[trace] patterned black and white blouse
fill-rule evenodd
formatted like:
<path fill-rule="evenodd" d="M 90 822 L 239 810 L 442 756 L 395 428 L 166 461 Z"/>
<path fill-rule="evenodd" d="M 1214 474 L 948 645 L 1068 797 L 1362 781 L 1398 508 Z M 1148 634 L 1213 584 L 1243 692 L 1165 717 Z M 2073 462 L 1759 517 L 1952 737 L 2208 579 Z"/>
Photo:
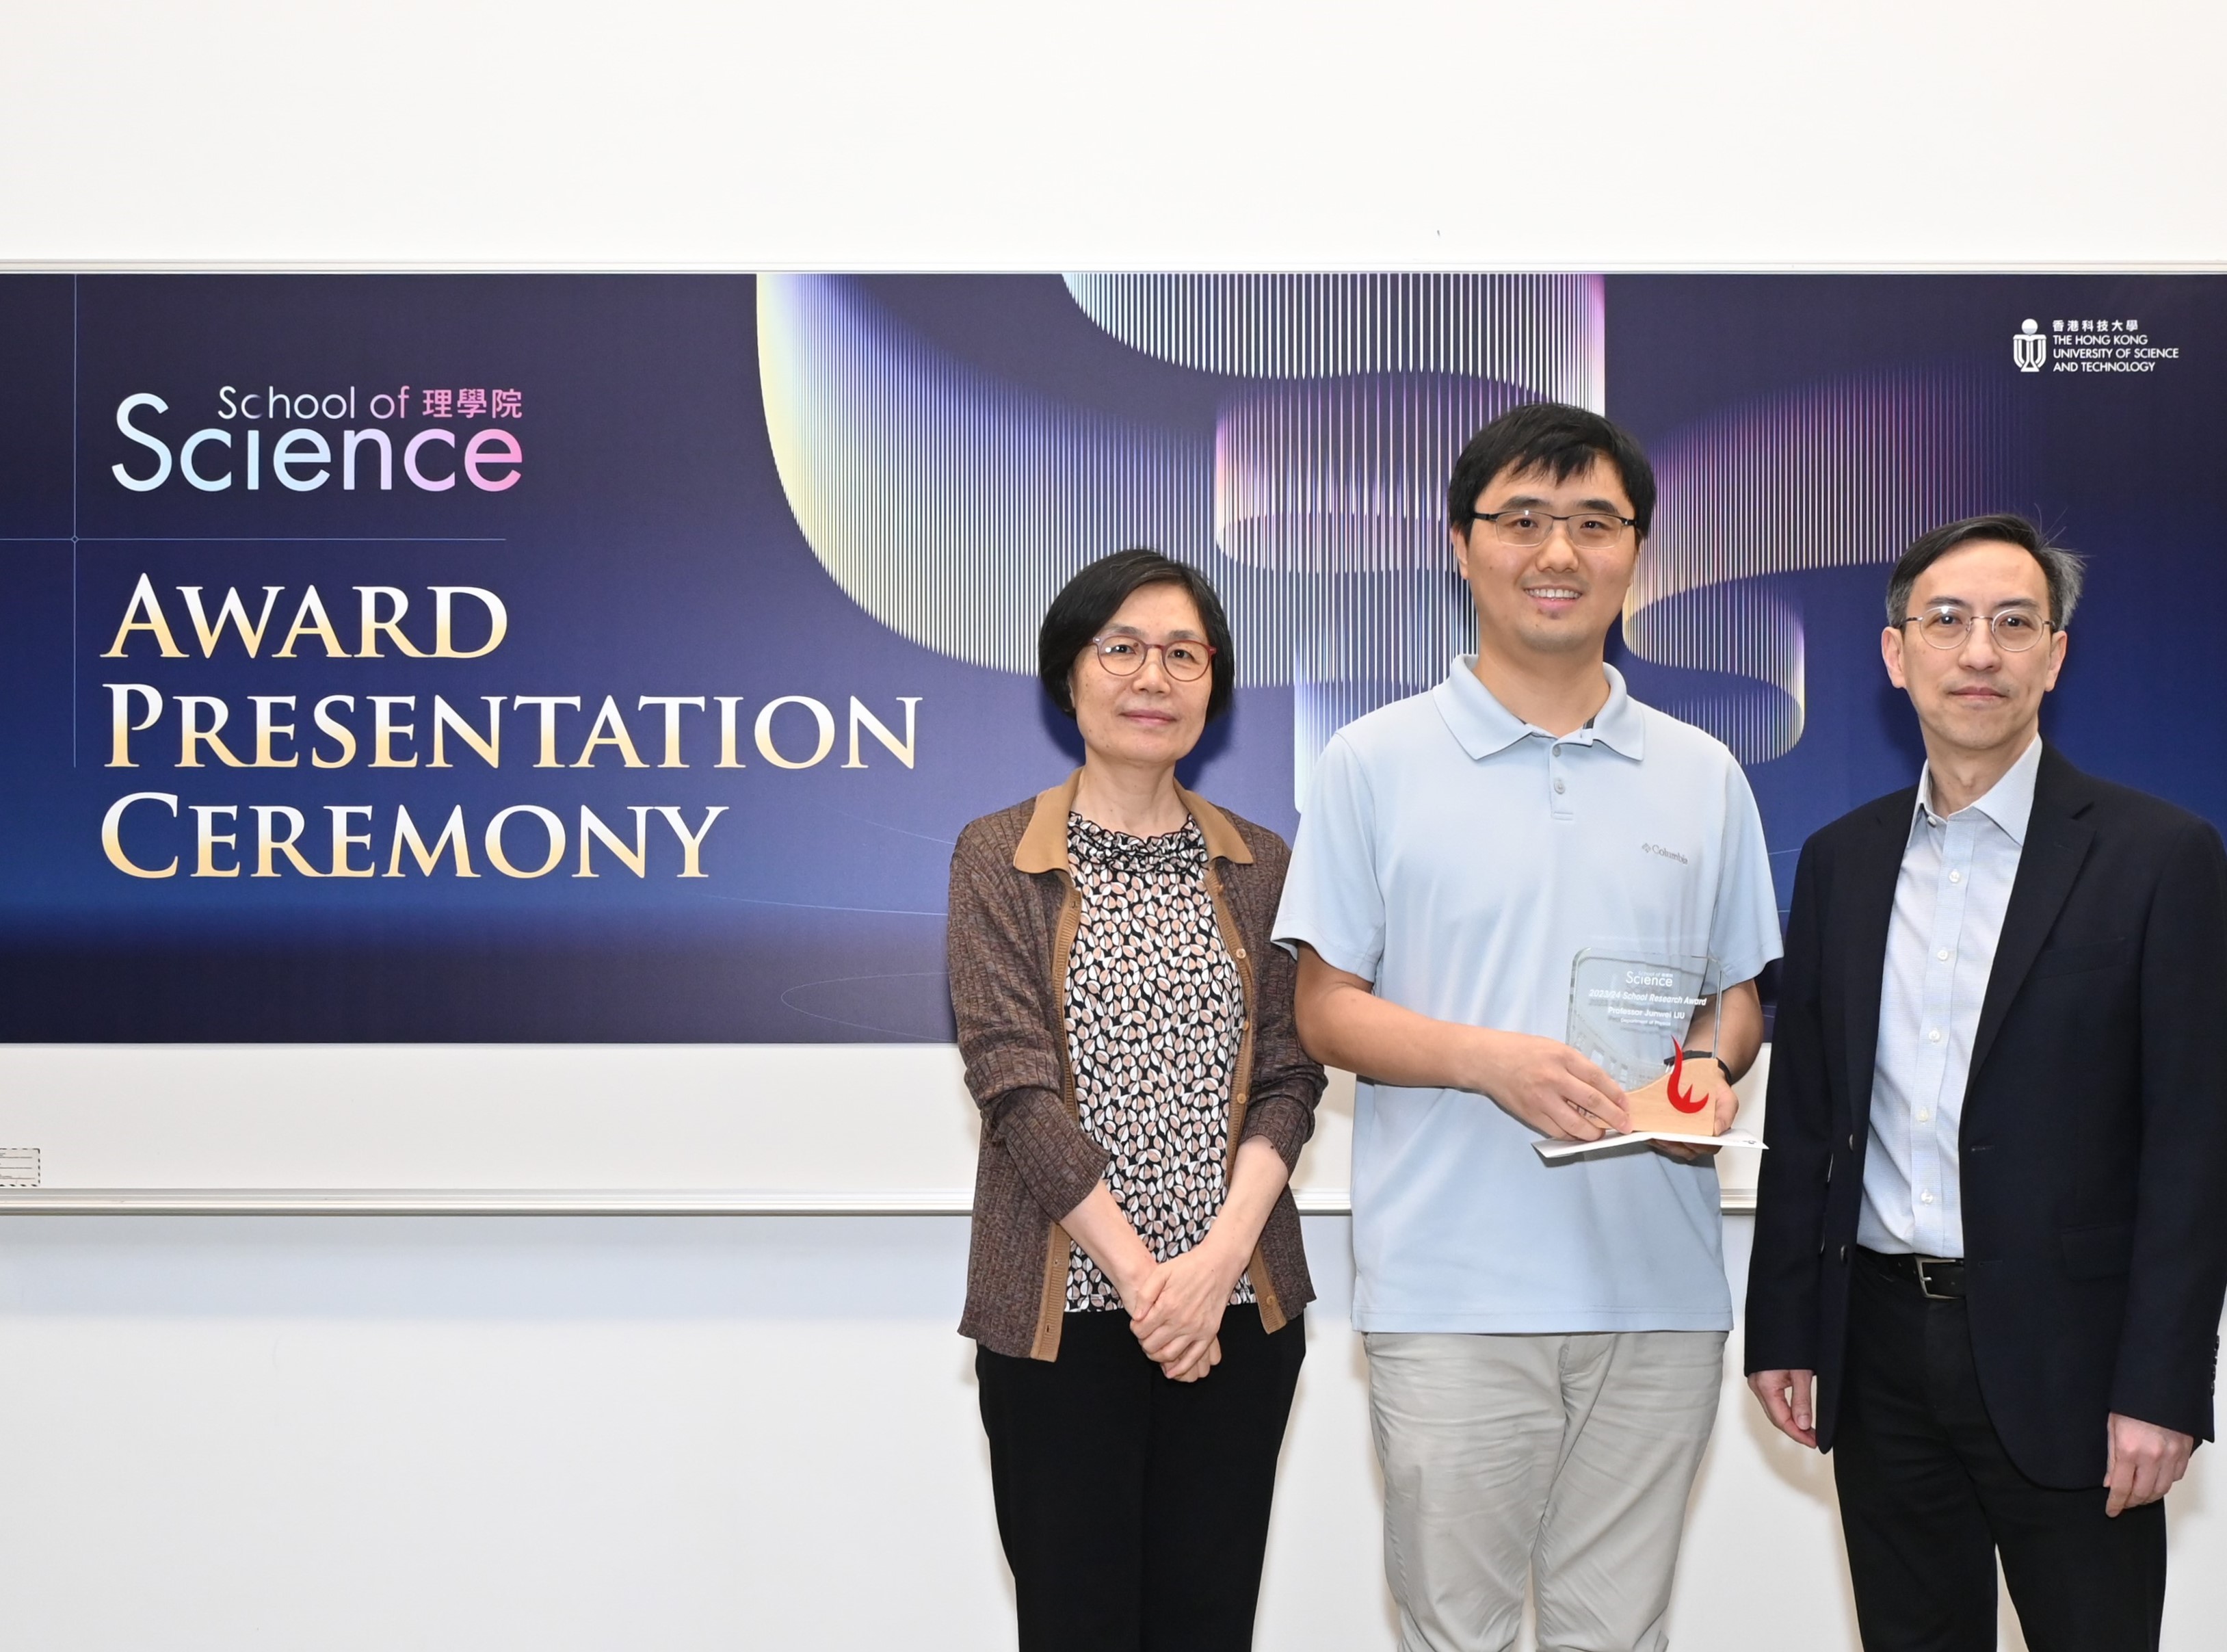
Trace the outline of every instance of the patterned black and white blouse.
<path fill-rule="evenodd" d="M 1081 919 L 1065 981 L 1065 1024 L 1082 1126 L 1110 1155 L 1107 1184 L 1149 1250 L 1162 1262 L 1189 1250 L 1203 1238 L 1225 1197 L 1230 1094 L 1246 1013 L 1241 979 L 1224 943 L 1203 879 L 1209 854 L 1196 820 L 1175 832 L 1151 838 L 1132 837 L 1069 814 L 1068 854 L 1081 899 Z M 1120 1308 L 1119 1292 L 1078 1245 L 1072 1248 L 1066 1291 L 1068 1312 Z M 1233 1304 L 1255 1299 L 1248 1273 L 1232 1293 Z"/>

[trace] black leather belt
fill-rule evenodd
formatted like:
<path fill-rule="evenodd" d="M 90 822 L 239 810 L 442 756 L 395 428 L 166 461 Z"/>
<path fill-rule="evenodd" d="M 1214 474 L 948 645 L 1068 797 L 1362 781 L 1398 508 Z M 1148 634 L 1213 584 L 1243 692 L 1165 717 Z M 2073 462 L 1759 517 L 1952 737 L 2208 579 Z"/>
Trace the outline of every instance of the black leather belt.
<path fill-rule="evenodd" d="M 1962 1299 L 1966 1295 L 1965 1260 L 1959 1259 L 1947 1259 L 1899 1253 L 1886 1253 L 1859 1247 L 1859 1255 L 1873 1271 L 1915 1285 L 1927 1298 L 1936 1300 Z"/>

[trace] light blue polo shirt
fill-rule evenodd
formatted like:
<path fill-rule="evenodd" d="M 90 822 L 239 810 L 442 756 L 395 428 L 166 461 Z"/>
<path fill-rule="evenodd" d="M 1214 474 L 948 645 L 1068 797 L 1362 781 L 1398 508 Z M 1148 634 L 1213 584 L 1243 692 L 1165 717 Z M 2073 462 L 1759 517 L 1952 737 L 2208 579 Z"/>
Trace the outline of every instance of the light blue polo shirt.
<path fill-rule="evenodd" d="M 1573 959 L 1586 948 L 1643 948 L 1654 957 L 1705 954 L 1720 960 L 1726 985 L 1753 979 L 1782 949 L 1764 839 L 1750 787 L 1726 747 L 1700 730 L 1633 700 L 1612 667 L 1608 700 L 1587 728 L 1558 738 L 1509 713 L 1477 680 L 1465 655 L 1439 687 L 1362 717 L 1333 737 L 1318 764 L 1274 928 L 1279 942 L 1310 944 L 1328 964 L 1373 981 L 1378 995 L 1433 1017 L 1564 1039 Z M 1536 1132 L 1474 1092 L 1397 1088 L 1363 1081 L 1358 1087 L 1353 1169 L 1356 1327 L 1363 1330 L 1526 1333 L 1730 1329 L 1716 1171 L 1639 1149 L 1545 1164 L 1533 1149 Z"/>

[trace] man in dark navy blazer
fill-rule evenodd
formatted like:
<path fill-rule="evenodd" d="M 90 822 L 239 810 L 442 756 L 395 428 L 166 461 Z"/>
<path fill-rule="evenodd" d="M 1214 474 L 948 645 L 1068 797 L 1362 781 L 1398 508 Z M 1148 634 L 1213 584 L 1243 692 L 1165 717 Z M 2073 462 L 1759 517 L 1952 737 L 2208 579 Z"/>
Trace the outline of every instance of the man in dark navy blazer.
<path fill-rule="evenodd" d="M 1884 660 L 1916 708 L 1928 759 L 1918 786 L 1860 807 L 1809 839 L 1797 871 L 1775 1030 L 1746 1317 L 1745 1369 L 1774 1425 L 1801 1444 L 1832 1452 L 1860 1630 L 1866 1652 L 1994 1652 L 1997 1555 L 2032 1652 L 2106 1652 L 2158 1646 L 2165 1585 L 2164 1496 L 2213 1429 L 2213 1394 L 2227 1247 L 2227 853 L 2211 825 L 2166 802 L 2082 774 L 2039 738 L 2039 705 L 2057 682 L 2083 569 L 2018 516 L 1956 522 L 1917 540 L 1892 576 Z"/>

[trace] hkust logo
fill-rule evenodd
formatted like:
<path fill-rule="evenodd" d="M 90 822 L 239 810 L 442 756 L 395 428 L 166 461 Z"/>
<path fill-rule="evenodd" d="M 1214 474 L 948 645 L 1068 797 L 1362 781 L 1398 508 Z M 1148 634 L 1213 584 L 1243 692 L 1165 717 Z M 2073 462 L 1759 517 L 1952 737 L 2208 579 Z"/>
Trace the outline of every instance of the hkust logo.
<path fill-rule="evenodd" d="M 2179 360 L 2180 348 L 2157 342 L 2138 317 L 2052 316 L 2045 329 L 2039 317 L 2026 318 L 2012 335 L 2012 360 L 2020 373 L 2151 374 L 2162 363 Z"/>
<path fill-rule="evenodd" d="M 393 491 L 398 483 L 427 493 L 448 492 L 462 482 L 482 492 L 503 493 L 520 482 L 526 458 L 516 424 L 523 418 L 523 392 L 516 387 L 399 387 L 360 397 L 359 389 L 291 393 L 271 386 L 246 391 L 226 384 L 214 396 L 216 421 L 178 437 L 169 401 L 150 391 L 129 394 L 118 404 L 114 421 L 120 434 L 144 451 L 110 468 L 116 482 L 132 493 L 153 492 L 176 480 L 201 492 L 261 491 L 267 478 L 283 490 L 309 494 L 336 482 L 341 491 Z"/>

